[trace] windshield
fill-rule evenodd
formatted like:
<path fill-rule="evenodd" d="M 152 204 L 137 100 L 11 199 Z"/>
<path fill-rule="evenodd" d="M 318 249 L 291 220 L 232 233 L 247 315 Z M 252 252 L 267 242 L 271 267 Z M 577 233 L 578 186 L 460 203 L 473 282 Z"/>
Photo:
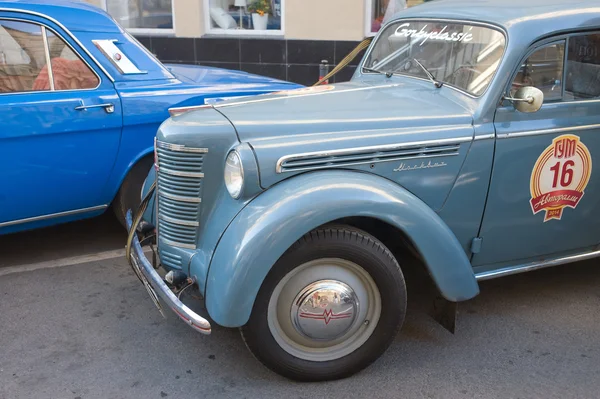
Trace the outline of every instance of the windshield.
<path fill-rule="evenodd" d="M 401 20 L 388 25 L 379 35 L 363 66 L 363 72 L 372 73 L 402 74 L 428 79 L 428 71 L 436 81 L 454 86 L 475 96 L 481 95 L 487 88 L 498 67 L 505 48 L 505 37 L 500 31 L 487 27 L 460 23 L 420 20 Z"/>

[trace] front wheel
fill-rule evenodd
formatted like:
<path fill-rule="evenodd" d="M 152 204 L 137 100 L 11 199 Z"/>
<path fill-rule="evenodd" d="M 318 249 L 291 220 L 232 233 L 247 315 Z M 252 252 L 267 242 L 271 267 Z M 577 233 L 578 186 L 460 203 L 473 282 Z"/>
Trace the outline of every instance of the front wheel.
<path fill-rule="evenodd" d="M 364 231 L 344 226 L 314 230 L 295 243 L 277 262 L 265 280 L 256 299 L 250 319 L 241 330 L 244 341 L 254 356 L 270 369 L 291 379 L 305 381 L 332 380 L 349 376 L 365 368 L 379 357 L 389 346 L 403 323 L 406 311 L 406 286 L 400 267 L 391 253 L 381 242 Z"/>
<path fill-rule="evenodd" d="M 128 209 L 131 209 L 133 215 L 136 213 L 141 201 L 141 193 L 144 182 L 149 173 L 153 163 L 153 157 L 144 157 L 132 167 L 124 180 L 118 192 L 113 204 L 113 210 L 117 218 L 123 227 L 127 228 L 126 221 L 126 214 Z"/>

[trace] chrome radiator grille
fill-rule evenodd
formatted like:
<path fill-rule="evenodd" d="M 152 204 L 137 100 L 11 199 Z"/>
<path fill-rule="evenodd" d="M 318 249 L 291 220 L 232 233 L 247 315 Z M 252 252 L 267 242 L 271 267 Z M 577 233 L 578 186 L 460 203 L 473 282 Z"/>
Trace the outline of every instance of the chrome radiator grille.
<path fill-rule="evenodd" d="M 208 150 L 204 148 L 195 148 L 172 144 L 155 140 L 157 171 L 157 205 L 158 233 L 161 240 L 165 243 L 182 248 L 195 249 L 198 232 L 202 190 L 204 157 Z M 167 260 L 162 258 L 163 263 Z"/>

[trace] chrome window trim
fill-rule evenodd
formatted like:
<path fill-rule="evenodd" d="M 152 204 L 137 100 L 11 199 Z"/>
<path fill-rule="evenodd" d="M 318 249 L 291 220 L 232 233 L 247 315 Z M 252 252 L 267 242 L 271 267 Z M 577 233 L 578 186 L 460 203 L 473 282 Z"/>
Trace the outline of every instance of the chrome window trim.
<path fill-rule="evenodd" d="M 480 95 L 474 95 L 462 89 L 443 81 L 444 86 L 466 95 L 471 98 L 476 99 L 482 98 L 488 91 L 493 84 L 498 72 L 502 66 L 506 56 L 506 50 L 509 46 L 509 38 L 508 33 L 502 26 L 491 23 L 465 19 L 438 18 L 411 17 L 399 17 L 388 22 L 380 28 L 379 32 L 373 39 L 361 61 L 357 68 L 360 72 L 361 75 L 375 75 L 375 72 L 363 72 L 364 64 L 372 51 L 377 40 L 379 40 L 380 33 L 384 31 L 388 26 L 394 23 L 406 20 L 448 22 L 452 23 L 465 24 L 484 26 L 498 31 L 502 33 L 505 39 L 504 50 L 502 56 L 498 62 L 498 67 L 490 79 L 490 83 Z M 425 81 L 430 82 L 429 79 L 411 75 L 400 74 L 397 76 L 406 76 L 410 78 L 414 78 Z"/>
<path fill-rule="evenodd" d="M 101 210 L 108 208 L 108 205 L 100 205 L 98 206 L 90 207 L 56 213 L 27 218 L 21 219 L 5 222 L 0 222 L 0 228 L 15 225 L 55 218 L 83 213 Z"/>
<path fill-rule="evenodd" d="M 156 140 L 156 144 L 157 148 L 161 148 L 166 149 L 173 151 L 179 152 L 200 153 L 208 153 L 208 148 L 186 147 L 188 146 L 178 144 L 174 144 L 158 140 Z"/>
<path fill-rule="evenodd" d="M 432 140 L 418 141 L 398 144 L 394 144 L 374 146 L 357 147 L 345 149 L 310 152 L 286 155 L 280 158 L 279 159 L 276 164 L 276 173 L 283 173 L 282 164 L 287 161 L 323 156 L 323 157 L 327 156 L 346 155 L 358 152 L 363 152 L 386 151 L 391 150 L 406 149 L 428 145 L 445 145 L 460 144 L 473 141 L 473 136 L 466 136 L 464 137 L 446 139 Z M 373 163 L 369 161 L 364 163 Z M 443 157 L 447 155 L 439 155 Z"/>
<path fill-rule="evenodd" d="M 5 20 L 17 21 L 31 24 L 39 26 L 44 30 L 52 32 L 55 36 L 63 41 L 73 52 L 93 73 L 98 79 L 98 83 L 96 87 L 92 88 L 63 90 L 54 90 L 53 72 L 51 70 L 51 65 L 49 62 L 49 49 L 46 48 L 47 43 L 43 44 L 46 52 L 46 58 L 49 72 L 49 76 L 52 76 L 51 83 L 51 90 L 37 90 L 13 92 L 0 93 L 0 96 L 7 95 L 18 95 L 38 93 L 45 93 L 58 92 L 62 93 L 81 92 L 93 91 L 98 89 L 102 83 L 102 78 L 96 71 L 75 49 L 72 45 L 53 29 L 42 24 L 36 21 L 32 21 L 20 18 L 6 17 L 0 17 L 0 21 Z M 45 33 L 43 33 L 43 40 L 47 42 L 47 37 Z M 2 11 L 1 7 L 0 11 Z"/>
<path fill-rule="evenodd" d="M 195 222 L 183 220 L 178 219 L 163 215 L 162 213 L 158 213 L 158 218 L 171 223 L 183 226 L 195 227 L 199 227 L 199 222 Z"/>
<path fill-rule="evenodd" d="M 111 82 L 115 82 L 115 80 L 112 76 L 102 65 L 76 37 L 72 33 L 69 29 L 68 29 L 61 23 L 55 19 L 47 15 L 33 11 L 20 9 L 16 8 L 12 8 L 0 7 L 0 11 L 5 12 L 9 12 L 22 13 L 32 15 L 43 18 L 55 24 L 71 37 L 72 40 L 80 46 L 83 50 L 97 66 L 99 68 L 105 73 L 108 78 Z"/>
<path fill-rule="evenodd" d="M 536 130 L 508 133 L 498 134 L 497 137 L 499 139 L 505 139 L 522 137 L 542 135 L 551 134 L 555 134 L 567 132 L 582 131 L 596 129 L 600 129 L 600 124 L 591 124 L 593 125 L 573 126 L 569 127 L 555 128 Z"/>
<path fill-rule="evenodd" d="M 129 63 L 129 69 L 125 70 L 123 66 L 119 65 L 115 59 L 107 52 L 108 50 L 104 47 L 103 43 L 108 42 L 112 43 L 116 47 L 115 43 L 119 41 L 116 39 L 95 39 L 91 41 L 99 50 L 111 63 L 122 75 L 134 75 L 147 74 L 149 71 L 143 71 L 138 68 L 133 62 L 127 54 L 121 50 L 117 49 L 122 57 L 124 58 L 118 61 L 126 60 L 126 63 Z"/>
<path fill-rule="evenodd" d="M 559 257 L 553 259 L 542 261 L 526 263 L 521 265 L 511 266 L 495 270 L 477 273 L 475 275 L 477 281 L 482 281 L 507 276 L 541 269 L 584 260 L 600 257 L 600 250 L 593 250 L 595 251 L 586 252 L 574 255 Z"/>
<path fill-rule="evenodd" d="M 161 196 L 172 200 L 191 203 L 201 203 L 201 198 L 180 196 L 168 193 L 164 191 L 159 190 L 158 192 L 159 196 Z"/>
<path fill-rule="evenodd" d="M 50 91 L 55 91 L 54 77 L 53 72 L 49 51 L 49 47 L 46 29 L 45 25 L 41 25 L 41 31 L 43 42 L 46 62 L 48 73 L 49 83 L 50 87 Z"/>

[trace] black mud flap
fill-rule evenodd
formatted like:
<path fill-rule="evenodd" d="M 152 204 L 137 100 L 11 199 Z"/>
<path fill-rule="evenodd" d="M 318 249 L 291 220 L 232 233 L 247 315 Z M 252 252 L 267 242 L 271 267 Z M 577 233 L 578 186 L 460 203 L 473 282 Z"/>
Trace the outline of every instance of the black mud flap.
<path fill-rule="evenodd" d="M 433 303 L 433 307 L 431 316 L 441 325 L 451 333 L 454 334 L 456 329 L 457 309 L 457 302 L 451 302 L 440 296 L 436 296 Z"/>

